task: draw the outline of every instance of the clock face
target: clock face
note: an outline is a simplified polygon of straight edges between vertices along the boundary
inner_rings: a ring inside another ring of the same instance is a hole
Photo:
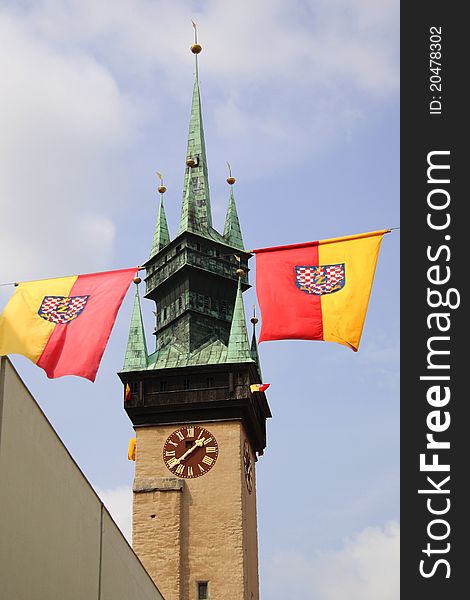
[[[185,425],[174,431],[167,439],[163,448],[163,460],[166,466],[173,475],[184,478],[194,478],[202,476],[210,470],[214,465],[218,456],[218,444],[213,434],[203,427],[196,425]]]
[[[244,441],[243,456],[244,470],[245,480],[247,487],[249,493],[251,494],[253,487],[253,463],[250,450],[249,444],[247,440]]]

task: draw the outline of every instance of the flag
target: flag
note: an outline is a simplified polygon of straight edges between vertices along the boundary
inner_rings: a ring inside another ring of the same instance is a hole
[[[22,354],[43,369],[50,379],[66,375],[75,375],[94,380],[120,306],[136,271],[132,269],[113,271],[20,283],[0,317],[0,355]]]
[[[136,449],[136,438],[130,438],[128,449],[128,460],[135,461]]]
[[[125,401],[129,401],[131,397],[131,391],[130,387],[128,383],[126,383],[125,388]]]
[[[347,237],[336,238],[300,244],[253,250],[256,255],[256,291],[261,311],[262,323],[259,341],[290,339],[299,339],[333,341],[349,347],[354,351],[358,350],[382,238],[389,230],[381,230]]]
[[[255,392],[263,392],[271,385],[269,384],[251,384],[250,386],[250,390],[252,393]]]

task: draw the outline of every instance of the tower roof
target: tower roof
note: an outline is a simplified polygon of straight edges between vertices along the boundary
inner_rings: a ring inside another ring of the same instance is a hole
[[[179,234],[189,231],[221,243],[227,243],[223,236],[212,227],[212,220],[208,172],[203,123],[198,71],[198,58],[196,54],[195,58],[196,64],[195,75],[190,118],[183,192],[183,200],[180,221]]]
[[[233,190],[233,184],[230,187],[230,195],[224,230],[224,239],[232,246],[244,250],[244,244],[237,212]]]
[[[123,370],[135,370],[146,369],[148,364],[147,359],[147,349],[144,328],[141,311],[140,300],[138,290],[138,285],[136,285],[136,290],[127,347],[125,357]]]
[[[179,232],[190,231],[205,233],[212,225],[209,185],[206,154],[199,87],[197,57],[196,55],[196,70],[191,109],[188,140],[183,195],[183,203],[181,215]]]
[[[163,200],[163,194],[161,194],[160,202],[154,234],[152,246],[150,254],[150,258],[151,258],[167,245],[169,244],[170,240],[169,232],[166,217]]]

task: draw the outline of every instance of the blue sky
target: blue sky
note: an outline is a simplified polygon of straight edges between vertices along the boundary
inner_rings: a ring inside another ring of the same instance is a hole
[[[181,2],[138,0],[37,0],[33,2],[3,2],[0,8],[0,96],[3,102],[0,117],[0,257],[2,282],[50,277],[126,267],[145,262],[150,249],[157,207],[155,171],[164,173],[166,210],[171,234],[176,235],[180,209],[194,64],[189,48],[193,38],[191,19],[197,22],[201,45],[200,78],[214,225],[221,232],[229,195],[226,160],[237,180],[234,190],[246,245],[250,248],[299,242],[399,226],[399,6],[397,0],[284,0]],[[395,600],[398,596],[399,451],[399,231],[393,231],[383,241],[361,345],[357,354],[338,344],[296,341],[263,342],[259,349],[273,417],[268,423],[268,449],[257,465],[261,597],[270,600],[299,597],[311,600]],[[12,361],[89,480],[100,493],[124,531],[128,532],[133,465],[126,460],[127,444],[134,431],[122,407],[122,388],[116,373],[122,367],[132,304],[132,292],[125,299],[94,385],[73,376],[52,380],[20,356]],[[153,306],[143,301],[150,349]],[[247,314],[256,300],[253,288],[244,295]],[[0,301],[4,306],[13,289],[2,287]],[[252,284],[256,265],[250,260]]]

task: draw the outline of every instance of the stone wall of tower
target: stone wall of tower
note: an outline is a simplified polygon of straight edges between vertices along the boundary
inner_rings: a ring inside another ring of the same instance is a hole
[[[134,487],[133,532],[133,546],[149,573],[161,590],[166,600],[191,600],[196,597],[197,581],[209,581],[209,597],[219,600],[258,600],[258,573],[256,527],[256,488],[248,495],[243,472],[243,445],[245,434],[241,422],[237,421],[203,423],[217,439],[219,450],[217,461],[211,470],[201,477],[182,480],[173,476],[163,462],[163,444],[178,425],[137,428],[136,465]]]
[[[244,525],[243,529],[244,535],[245,571],[245,593],[244,598],[247,600],[258,600],[259,592],[258,559],[257,515],[256,481],[255,455],[250,445],[250,450],[253,467],[253,487],[251,493],[249,493],[244,477],[244,473],[242,471],[242,500],[244,520]],[[243,452],[244,443],[247,438],[243,426],[240,431],[240,446]]]

